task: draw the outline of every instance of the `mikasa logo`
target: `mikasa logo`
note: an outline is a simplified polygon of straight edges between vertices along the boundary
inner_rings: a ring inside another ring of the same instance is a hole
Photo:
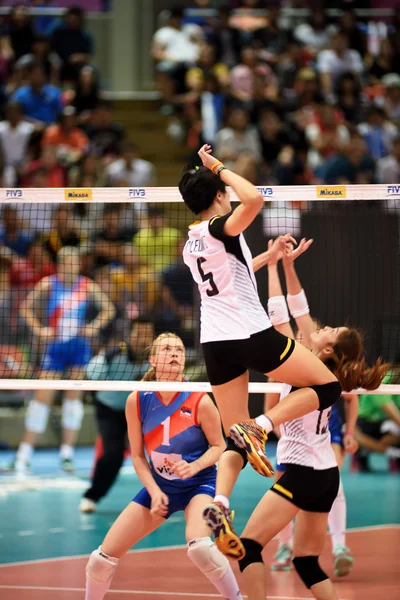
[[[317,198],[326,197],[331,197],[346,198],[346,186],[342,186],[336,185],[338,186],[317,186]]]

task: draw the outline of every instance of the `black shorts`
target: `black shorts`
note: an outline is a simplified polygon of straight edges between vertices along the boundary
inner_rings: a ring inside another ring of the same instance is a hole
[[[286,470],[282,477],[272,486],[271,490],[291,502],[300,509],[309,512],[316,512],[329,513],[338,493],[340,479],[338,466],[324,470],[316,470],[312,468],[293,464],[286,464]]]
[[[284,363],[291,356],[296,343],[290,338],[283,336],[272,327],[252,335],[248,339],[210,342],[203,343],[202,347],[209,381],[213,385],[220,385],[228,382],[238,377],[250,369],[266,374],[271,372]]]

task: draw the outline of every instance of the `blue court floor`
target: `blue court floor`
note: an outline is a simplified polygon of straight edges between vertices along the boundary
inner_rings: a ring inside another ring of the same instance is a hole
[[[40,450],[35,453],[32,464],[32,475],[20,480],[9,474],[0,474],[0,564],[31,560],[88,554],[101,543],[108,528],[141,486],[128,459],[125,464],[116,484],[108,496],[98,506],[98,512],[93,515],[82,515],[78,508],[80,499],[87,486],[93,459],[93,449],[79,448],[76,453],[76,474],[68,476],[59,471],[58,452],[54,450]],[[400,475],[386,472],[386,458],[375,456],[371,462],[375,472],[371,474],[348,473],[348,462],[343,469],[343,479],[348,507],[348,528],[360,528],[390,524],[400,524]],[[248,467],[242,473],[233,495],[232,506],[236,512],[235,522],[238,530],[242,529],[254,506],[272,482],[261,477]],[[170,518],[162,527],[140,543],[136,548],[155,548],[184,544],[184,526],[183,515],[178,514]],[[0,468],[10,462],[15,453],[3,450],[0,454]],[[272,446],[269,451],[272,456]]]

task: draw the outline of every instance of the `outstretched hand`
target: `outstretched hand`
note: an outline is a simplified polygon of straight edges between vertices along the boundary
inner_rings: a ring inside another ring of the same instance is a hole
[[[286,249],[289,244],[293,247],[297,244],[296,240],[289,234],[279,236],[274,240],[269,240],[268,245],[268,264],[274,264],[283,258],[286,251]]]
[[[218,159],[212,156],[212,149],[210,145],[206,144],[202,146],[198,153],[203,165],[204,166],[210,170],[212,170],[211,166],[215,165],[215,163],[219,162]]]
[[[285,250],[283,254],[283,262],[286,264],[290,264],[294,262],[300,255],[307,251],[313,242],[313,239],[309,239],[303,238],[300,242],[296,249],[290,241],[286,245]]]

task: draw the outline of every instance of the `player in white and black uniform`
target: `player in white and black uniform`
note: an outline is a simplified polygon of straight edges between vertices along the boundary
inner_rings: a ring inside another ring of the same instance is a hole
[[[278,463],[286,468],[282,476],[263,497],[250,518],[241,538],[246,551],[245,557],[238,562],[243,575],[249,600],[260,600],[265,598],[265,569],[261,554],[264,547],[296,516],[293,564],[300,577],[317,600],[337,600],[337,595],[331,581],[319,565],[319,557],[324,547],[327,532],[328,516],[338,492],[340,478],[336,457],[332,447],[329,426],[331,407],[320,408],[305,415],[281,424],[277,455]],[[306,249],[310,243],[303,239],[295,252],[288,246],[283,256],[284,267],[288,291],[288,305],[303,338],[314,354],[336,374],[344,390],[349,391],[360,386],[374,389],[379,386],[387,369],[379,360],[371,369],[367,369],[361,356],[363,349],[362,340],[357,330],[348,327],[326,328],[317,331],[315,323],[310,316],[307,301],[293,266],[294,259]],[[269,280],[269,296],[268,309],[273,325],[284,334],[294,338],[285,299],[282,293],[276,261],[271,260],[268,266]],[[285,385],[281,393],[278,406],[283,403],[292,390],[291,386]]]
[[[179,189],[186,204],[194,213],[200,215],[200,222],[189,226],[189,239],[184,248],[183,257],[198,285],[201,297],[201,341],[208,375],[225,430],[235,442],[228,441],[228,449],[219,465],[215,502],[205,510],[205,517],[214,530],[219,550],[234,558],[242,557],[245,551],[232,526],[229,510],[229,496],[247,456],[253,467],[263,475],[273,476],[273,468],[265,453],[265,444],[268,434],[274,427],[315,410],[329,408],[340,396],[341,388],[334,374],[305,348],[277,332],[272,326],[258,298],[254,275],[254,271],[268,262],[270,256],[282,253],[290,236],[279,237],[267,252],[251,261],[251,254],[242,234],[256,217],[263,204],[263,198],[251,183],[229,170],[213,157],[209,146],[203,146],[199,153],[204,167],[186,167],[179,184]],[[266,415],[262,415],[255,420],[249,420],[248,405],[248,368],[268,374],[279,380],[300,388],[289,395]],[[240,200],[239,206],[232,211],[227,185],[231,185]]]

